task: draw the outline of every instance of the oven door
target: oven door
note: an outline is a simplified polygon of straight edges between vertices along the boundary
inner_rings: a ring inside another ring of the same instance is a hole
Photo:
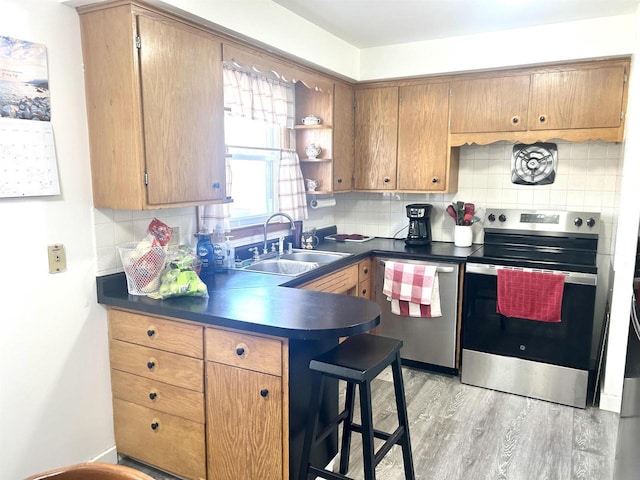
[[[462,343],[464,349],[585,370],[589,369],[597,274],[565,272],[565,282],[560,322],[554,323],[517,318],[506,317],[496,312],[497,268],[519,268],[483,264],[467,263],[465,269],[462,329]]]

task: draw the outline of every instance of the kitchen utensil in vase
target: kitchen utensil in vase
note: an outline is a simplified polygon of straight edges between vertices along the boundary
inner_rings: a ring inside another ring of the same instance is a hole
[[[453,205],[451,203],[446,209],[446,211],[451,218],[455,221],[457,221],[457,216],[456,211]]]
[[[456,225],[463,225],[464,223],[464,202],[460,201],[457,201],[455,211],[456,209]]]
[[[472,219],[475,212],[475,207],[473,203],[465,203],[464,206],[464,225],[469,225],[472,223]]]

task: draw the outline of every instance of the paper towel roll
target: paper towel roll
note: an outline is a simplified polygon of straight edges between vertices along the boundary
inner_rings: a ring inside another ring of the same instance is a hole
[[[329,197],[331,198],[314,199],[310,201],[310,208],[315,209],[322,208],[331,207],[336,205],[336,201],[335,197]]]

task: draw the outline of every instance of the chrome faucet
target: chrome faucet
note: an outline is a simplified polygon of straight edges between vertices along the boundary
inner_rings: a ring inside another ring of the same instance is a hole
[[[264,223],[263,227],[264,239],[263,252],[265,255],[268,251],[267,242],[267,231],[269,222],[274,218],[278,216],[282,216],[289,220],[291,227],[292,233],[296,228],[292,217],[285,213],[280,212],[276,212],[269,217],[267,219]]]

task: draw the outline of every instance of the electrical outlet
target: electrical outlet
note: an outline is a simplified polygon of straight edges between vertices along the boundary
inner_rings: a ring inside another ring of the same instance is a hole
[[[60,244],[48,245],[48,251],[49,273],[60,273],[66,271],[66,255],[64,245]]]

